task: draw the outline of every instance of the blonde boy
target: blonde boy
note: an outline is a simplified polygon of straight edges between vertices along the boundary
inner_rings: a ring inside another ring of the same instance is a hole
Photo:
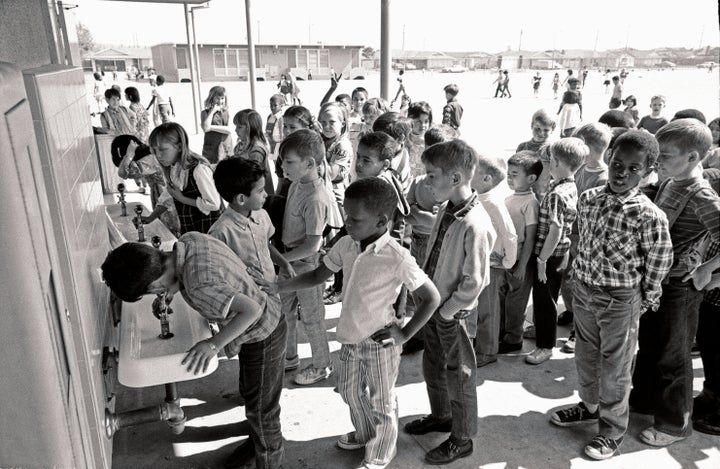
[[[544,109],[540,109],[533,114],[531,121],[532,139],[517,145],[516,153],[521,151],[528,150],[535,152],[539,151],[541,147],[547,143],[556,126],[556,122],[554,117]]]
[[[662,112],[666,105],[666,97],[662,95],[656,95],[651,98],[650,106],[651,110],[651,114],[643,117],[640,121],[637,126],[638,129],[643,129],[653,134],[654,134],[662,127],[668,123],[668,120],[662,116]]]

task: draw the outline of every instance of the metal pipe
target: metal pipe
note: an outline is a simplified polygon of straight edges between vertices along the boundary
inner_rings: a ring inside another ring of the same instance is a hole
[[[187,47],[189,51],[191,80],[192,84],[191,88],[192,92],[193,108],[193,113],[195,129],[195,134],[198,134],[200,130],[198,120],[198,99],[195,88],[195,80],[196,80],[194,68],[194,53],[192,47],[190,32],[190,11],[187,3],[184,2],[185,20],[187,43]]]
[[[136,410],[119,413],[113,413],[106,409],[104,423],[107,438],[111,438],[119,429],[142,424],[159,421],[167,421],[172,428],[174,434],[178,434],[182,433],[186,419],[183,409],[178,404],[170,402],[166,402],[156,406],[152,406]]]
[[[251,105],[252,109],[256,109],[256,95],[255,88],[256,82],[255,69],[256,65],[255,60],[255,49],[252,34],[251,0],[245,0],[246,18],[246,27],[248,51],[249,79],[250,83]]]
[[[198,5],[190,7],[191,15],[192,26],[193,44],[195,55],[196,86],[197,90],[198,97],[202,100],[201,81],[201,77],[199,63],[199,50],[198,43],[195,26],[195,11],[199,9],[204,9],[209,8],[209,4],[203,5]]]
[[[380,96],[388,101],[389,95],[391,67],[391,59],[392,61],[390,42],[390,0],[381,0],[381,57],[380,80]]]

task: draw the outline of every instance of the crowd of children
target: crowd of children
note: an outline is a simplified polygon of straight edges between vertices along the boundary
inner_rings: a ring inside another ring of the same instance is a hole
[[[717,327],[720,254],[720,198],[717,194],[720,169],[712,155],[720,136],[689,110],[667,122],[662,116],[665,97],[653,96],[650,115],[638,120],[635,99],[625,98],[628,108],[582,126],[579,81],[569,72],[559,120],[543,109],[531,116],[531,140],[521,143],[508,161],[481,155],[458,136],[462,115],[457,85],[446,85],[442,124],[437,125],[427,102],[404,99],[398,112],[360,87],[329,101],[340,79],[335,75],[317,117],[300,104],[285,108],[285,90],[272,96],[266,126],[255,110],[242,110],[232,119],[239,141],[232,155],[215,152],[229,133],[225,90],[212,89],[203,116],[206,138],[202,157],[189,150],[186,132],[176,123],[164,123],[151,132],[148,143],[119,140],[114,153],[122,175],[153,175],[157,205],[147,222],[174,206],[179,216],[179,238],[173,251],[164,253],[138,243],[126,243],[110,253],[102,267],[106,283],[123,301],[134,301],[147,294],[179,292],[195,310],[220,326],[220,333],[193,346],[183,362],[197,373],[221,350],[239,357],[240,385],[251,436],[232,453],[225,467],[240,467],[253,459],[258,468],[281,468],[284,455],[279,403],[284,372],[295,370],[294,383],[307,386],[336,375],[338,392],[348,406],[354,430],[336,441],[341,450],[365,449],[360,468],[385,468],[395,456],[399,424],[395,385],[403,354],[424,348],[422,366],[431,414],[407,423],[403,431],[415,435],[444,431],[449,437],[425,454],[427,464],[447,464],[473,453],[473,439],[478,433],[477,369],[497,362],[497,355],[522,351],[523,337],[535,339],[535,347],[524,360],[538,366],[553,357],[559,321],[575,325],[563,351],[575,352],[581,403],[552,413],[549,421],[561,427],[597,422],[599,432],[583,449],[591,459],[605,459],[617,454],[627,430],[630,411],[653,414],[655,422],[638,436],[646,445],[665,446],[686,438],[695,429],[720,435],[720,347],[700,326]],[[697,332],[707,376],[703,392],[693,403],[691,350]],[[335,338],[342,346],[336,360],[330,355],[324,304],[343,301]],[[300,368],[296,332],[301,322],[311,349],[311,358]],[[124,113],[109,112],[107,125],[125,125]],[[611,107],[617,107],[621,90],[618,77]],[[505,179],[513,194],[506,197],[498,188]],[[558,317],[558,302],[561,292],[567,312]],[[335,284],[324,292],[325,281],[334,276]],[[532,317],[524,317],[532,294]],[[559,123],[563,138],[552,138]]]

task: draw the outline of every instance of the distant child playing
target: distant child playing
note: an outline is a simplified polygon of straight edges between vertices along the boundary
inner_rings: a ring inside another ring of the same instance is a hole
[[[350,450],[364,449],[362,468],[384,469],[395,456],[398,427],[395,385],[399,370],[401,345],[421,328],[441,302],[438,290],[405,249],[389,236],[387,226],[397,203],[395,193],[387,183],[376,177],[361,178],[349,186],[345,192],[347,236],[340,239],[328,253],[321,264],[311,271],[287,280],[281,280],[275,284],[265,281],[268,291],[289,291],[321,285],[335,272],[343,269],[345,294],[337,330],[337,339],[341,344],[337,383],[339,392],[349,408],[354,431],[340,437],[336,443],[341,449]],[[418,306],[415,316],[403,327],[395,316],[393,305],[402,285],[414,293]]]
[[[459,92],[459,87],[455,84],[450,84],[444,87],[445,95],[447,103],[443,109],[443,116],[442,123],[449,125],[456,130],[458,130],[460,126],[463,113],[463,109],[457,100],[457,96]]]
[[[619,108],[622,103],[622,96],[623,86],[620,81],[620,77],[616,75],[612,77],[613,89],[611,97],[609,104],[609,109],[615,109]]]
[[[558,126],[562,137],[567,137],[571,136],[573,131],[582,123],[582,106],[580,93],[577,91],[567,91],[563,93],[562,103],[558,112]]]

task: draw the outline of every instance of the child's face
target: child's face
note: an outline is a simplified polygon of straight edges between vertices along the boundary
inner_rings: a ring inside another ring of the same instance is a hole
[[[564,171],[565,167],[559,159],[557,159],[550,151],[550,175],[556,180],[560,179],[565,176]]]
[[[249,127],[246,123],[244,124],[240,124],[236,125],[235,129],[239,140],[245,142],[247,142],[249,137]]]
[[[352,94],[352,109],[356,112],[362,112],[362,108],[367,100],[367,95],[362,92],[357,92]]]
[[[412,119],[412,133],[415,135],[421,136],[425,134],[425,132],[429,129],[430,123],[430,117],[426,114],[421,114],[417,117]]]
[[[554,125],[550,125],[544,124],[536,120],[533,123],[531,127],[533,136],[532,140],[537,143],[541,143],[547,141],[554,128]]]
[[[614,153],[609,165],[608,180],[609,186],[612,192],[619,195],[623,195],[638,186],[641,180],[648,172],[646,166],[647,158],[645,152],[635,151],[620,150]]]
[[[213,105],[217,106],[221,106],[221,107],[225,105],[225,101],[226,99],[225,95],[218,95],[213,98]]]
[[[653,99],[655,100],[651,100],[650,107],[652,111],[652,114],[659,115],[659,114],[665,106],[665,104],[663,100],[659,99]]]
[[[426,172],[426,176],[424,182],[429,189],[434,199],[438,203],[442,203],[449,200],[456,185],[457,175],[449,174],[445,174],[442,169],[428,162],[424,162]]]
[[[380,160],[379,152],[375,149],[360,143],[357,150],[356,157],[356,164],[355,169],[359,178],[378,176],[383,170],[387,169],[388,161]]]
[[[283,120],[283,136],[286,137],[298,130],[305,129],[306,127],[299,119],[290,116],[286,116]]]
[[[371,128],[373,125],[378,116],[377,114],[363,112],[363,122],[367,127]]]
[[[508,165],[507,181],[508,187],[518,193],[523,192],[527,192],[535,181],[536,179],[535,175],[527,175],[522,167],[514,165]]]
[[[471,185],[479,194],[483,194],[489,192],[495,185],[493,182],[492,177],[480,167],[475,171]]]
[[[322,130],[323,136],[329,139],[335,138],[341,134],[343,125],[342,117],[337,109],[332,108],[328,108],[319,116],[319,120]]]
[[[120,105],[120,98],[115,96],[113,96],[109,98],[106,98],[106,102],[108,103],[108,106],[114,109],[118,108]]]
[[[261,177],[254,185],[249,195],[240,195],[239,198],[243,199],[242,205],[251,211],[260,210],[263,206],[267,197],[267,194],[265,190],[265,178]]]
[[[151,149],[156,158],[160,164],[166,167],[169,167],[176,163],[179,158],[181,153],[181,149],[174,144],[170,142],[164,141],[166,142],[161,142],[156,146],[152,147]]]
[[[351,100],[348,98],[344,98],[336,102],[344,105],[348,113],[352,111],[353,108],[352,107]]]
[[[385,218],[377,214],[367,210],[362,201],[353,199],[345,199],[344,208],[346,213],[345,226],[348,233],[354,241],[360,242],[380,233],[386,227]]]
[[[270,103],[271,114],[276,114],[282,110],[282,105],[281,101],[277,100],[271,100]]]
[[[316,166],[313,163],[313,158],[303,159],[298,155],[296,151],[292,149],[287,149],[283,157],[282,166],[284,176],[291,181],[299,181],[304,177],[308,176],[313,170],[317,174]]]
[[[453,97],[450,93],[446,92],[445,95],[447,101],[448,99],[448,101],[452,99],[453,99]]]
[[[657,168],[658,174],[664,178],[669,178],[682,177],[689,173],[699,162],[696,152],[686,152],[681,150],[671,143],[659,143],[660,153],[656,164]]]

